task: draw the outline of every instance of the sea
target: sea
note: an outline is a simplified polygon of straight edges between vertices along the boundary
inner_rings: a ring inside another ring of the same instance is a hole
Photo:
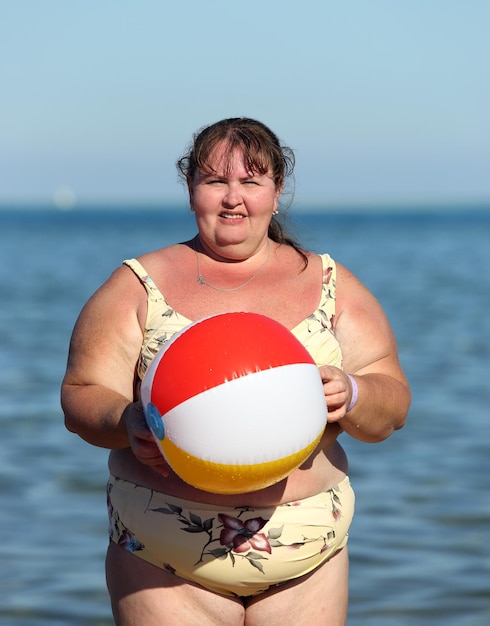
[[[366,444],[342,434],[341,439],[350,459],[350,474],[356,493],[356,512],[349,536],[350,576],[349,626],[487,626],[490,622],[490,206],[453,205],[445,207],[388,207],[378,211],[369,207],[295,211],[290,227],[307,248],[328,253],[355,273],[382,303],[395,332],[402,364],[412,387],[413,399],[406,426],[382,443]],[[0,218],[0,624],[20,626],[110,626],[113,622],[104,576],[104,557],[107,543],[105,501],[107,451],[91,446],[65,430],[58,396],[71,332],[82,305],[122,260],[194,236],[195,228],[191,214],[182,207],[76,207],[68,212],[48,207],[3,207]]]

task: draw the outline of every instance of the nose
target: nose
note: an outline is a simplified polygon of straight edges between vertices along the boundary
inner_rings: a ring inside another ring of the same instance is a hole
[[[231,183],[227,185],[226,193],[223,198],[223,205],[230,208],[237,206],[242,203],[242,198],[237,185]]]

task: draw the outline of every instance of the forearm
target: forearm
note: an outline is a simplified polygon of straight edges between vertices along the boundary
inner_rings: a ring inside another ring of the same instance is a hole
[[[394,431],[403,427],[410,403],[410,393],[408,385],[390,376],[383,374],[367,374],[354,377],[358,387],[358,398],[355,406],[340,419],[339,423],[345,432],[357,439],[367,442],[379,442],[390,436]]]
[[[65,384],[62,389],[61,403],[65,416],[65,425],[68,430],[79,435],[83,439],[92,445],[112,449],[126,448],[130,445],[125,423],[125,416],[131,409],[132,403],[126,397],[108,388],[96,385],[73,385]]]

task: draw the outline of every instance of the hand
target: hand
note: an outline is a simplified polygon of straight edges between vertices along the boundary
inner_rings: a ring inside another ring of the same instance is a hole
[[[323,366],[319,368],[323,384],[324,391],[328,412],[327,422],[337,422],[345,416],[352,398],[352,386],[346,373],[338,368],[333,366]]]
[[[142,463],[149,466],[156,471],[166,477],[169,475],[169,467],[164,458],[155,440],[151,431],[147,425],[141,400],[127,406],[123,416],[131,448],[137,459]]]

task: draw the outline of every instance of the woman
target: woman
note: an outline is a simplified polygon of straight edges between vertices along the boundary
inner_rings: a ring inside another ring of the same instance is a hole
[[[246,118],[233,118],[211,125],[195,136],[192,148],[177,164],[188,185],[191,210],[195,212],[198,234],[192,239],[125,262],[87,302],[75,326],[61,395],[67,428],[92,444],[110,449],[108,503],[111,524],[106,566],[108,587],[117,624],[197,624],[206,625],[345,624],[347,610],[348,576],[347,535],[355,501],[347,472],[347,459],[337,439],[342,431],[365,442],[379,442],[404,425],[411,395],[399,363],[394,335],[378,302],[350,272],[327,256],[304,251],[280,228],[276,215],[286,177],[292,172],[294,158],[265,125]],[[235,496],[203,492],[183,482],[165,463],[147,427],[139,398],[139,384],[153,356],[172,335],[196,319],[232,310],[261,313],[282,323],[306,346],[320,369],[330,422],[317,448],[305,464],[279,483],[258,491]]]

